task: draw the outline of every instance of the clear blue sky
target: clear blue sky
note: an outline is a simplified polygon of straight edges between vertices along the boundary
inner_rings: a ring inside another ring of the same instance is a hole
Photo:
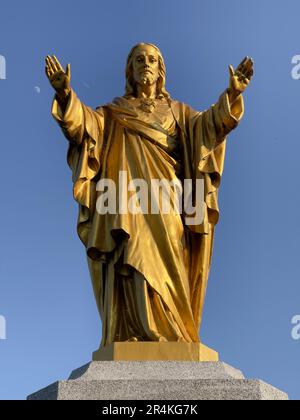
[[[123,93],[125,60],[132,45],[141,41],[156,43],[164,53],[168,71],[167,86],[173,97],[201,110],[210,106],[228,85],[228,64],[237,65],[245,55],[252,55],[256,64],[256,76],[246,96],[246,115],[239,128],[230,136],[220,199],[221,219],[218,227],[202,332],[203,342],[219,351],[223,360],[242,370],[249,377],[262,379],[288,392],[291,398],[300,399],[300,342],[291,339],[291,318],[300,313],[300,271],[298,210],[300,202],[299,175],[300,137],[299,126],[300,82],[291,78],[292,56],[300,54],[299,31],[300,2],[296,0],[281,2],[254,0],[250,2],[235,0],[165,0],[57,1],[2,1],[0,19],[0,55],[6,56],[7,80],[0,80],[1,158],[0,168],[1,190],[0,222],[1,228],[0,255],[0,314],[7,318],[7,341],[0,341],[0,399],[19,399],[59,379],[65,379],[71,371],[89,361],[100,342],[101,328],[92,292],[83,248],[75,233],[77,207],[72,197],[71,175],[66,163],[67,143],[50,115],[52,92],[44,74],[44,56],[54,52],[65,64],[72,63],[72,85],[82,100],[92,106],[100,105]]]

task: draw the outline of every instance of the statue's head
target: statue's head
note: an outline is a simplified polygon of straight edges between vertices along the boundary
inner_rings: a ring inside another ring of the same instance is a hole
[[[156,84],[157,98],[162,98],[164,97],[169,98],[170,96],[165,87],[166,79],[166,69],[163,57],[158,47],[152,44],[146,43],[140,43],[133,47],[127,59],[126,74],[126,89],[125,98],[136,97],[136,86],[139,84],[147,84],[152,85]]]

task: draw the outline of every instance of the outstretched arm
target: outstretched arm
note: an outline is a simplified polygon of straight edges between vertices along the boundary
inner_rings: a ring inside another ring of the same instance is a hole
[[[231,64],[229,67],[230,77],[230,81],[228,90],[229,100],[232,105],[237,99],[246,89],[249,85],[254,73],[254,62],[250,57],[246,57],[235,70]]]
[[[235,70],[232,66],[229,66],[230,76],[229,87],[221,96],[218,102],[200,116],[203,132],[203,141],[207,150],[212,150],[225,140],[227,135],[236,127],[242,118],[244,113],[244,103],[242,94],[246,89],[250,83],[254,72],[253,68],[254,64],[251,58],[246,57]]]
[[[197,112],[189,108],[189,112],[186,114],[188,131],[191,138],[195,139],[195,143],[199,149],[195,150],[194,154],[197,158],[204,159],[217,149],[225,141],[228,134],[237,127],[244,114],[244,103],[242,94],[249,85],[254,72],[252,59],[246,57],[235,71],[230,65],[230,77],[229,86],[216,103],[204,112]]]
[[[68,140],[77,144],[82,143],[85,131],[84,112],[84,106],[77,97],[75,93],[71,88],[71,66],[68,64],[65,71],[55,55],[51,56],[46,56],[46,66],[45,70],[49,81],[56,93],[52,107],[52,114],[53,116],[60,126],[64,134]]]
[[[98,143],[103,132],[104,122],[104,115],[101,109],[95,111],[82,103],[77,97],[75,93],[71,88],[71,66],[68,64],[65,71],[57,58],[53,55],[52,57],[46,56],[46,74],[51,85],[54,89],[56,93],[52,108],[52,115],[61,127],[67,139],[77,144],[81,144],[85,138],[92,138],[94,143]]]
[[[250,57],[246,57],[235,70],[231,64],[229,67],[230,79],[229,86],[228,90],[227,90],[231,114],[238,119],[241,113],[241,109],[243,106],[242,95],[249,85],[254,74],[254,62]]]

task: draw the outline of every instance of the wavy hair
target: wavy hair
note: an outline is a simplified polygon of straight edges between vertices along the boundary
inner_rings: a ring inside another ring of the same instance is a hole
[[[133,47],[129,54],[127,61],[126,70],[126,89],[124,97],[128,99],[135,97],[135,87],[136,83],[133,76],[133,60],[134,54],[137,49],[142,46],[150,46],[156,50],[158,54],[159,66],[159,77],[157,83],[157,98],[162,99],[160,98],[165,98],[170,99],[170,94],[166,90],[165,86],[166,82],[166,69],[163,57],[161,52],[158,47],[153,44],[149,43],[139,43]]]

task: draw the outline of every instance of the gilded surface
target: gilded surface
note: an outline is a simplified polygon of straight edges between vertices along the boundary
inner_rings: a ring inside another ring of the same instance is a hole
[[[165,87],[165,66],[160,50],[151,44],[140,44],[133,48],[128,58],[126,74],[126,94],[94,110],[82,103],[70,86],[71,74],[70,65],[64,70],[55,56],[46,58],[46,73],[56,93],[51,111],[69,142],[68,162],[73,174],[74,196],[79,205],[78,233],[87,251],[88,261],[96,299],[102,321],[102,348],[116,342],[176,342],[199,343],[199,332],[212,255],[214,232],[219,217],[218,192],[223,171],[227,136],[238,124],[244,114],[244,107],[242,94],[249,84],[253,74],[253,61],[246,57],[236,70],[230,65],[230,85],[215,105],[203,112],[197,112],[187,105],[172,99]],[[187,179],[203,179],[205,188],[204,221],[194,226],[187,226],[181,214],[132,214],[118,211],[114,214],[99,214],[96,203],[99,195],[96,187],[98,180],[112,179],[120,190],[119,177],[120,171],[125,171],[129,181],[142,177],[149,184],[152,179],[180,180]]]

